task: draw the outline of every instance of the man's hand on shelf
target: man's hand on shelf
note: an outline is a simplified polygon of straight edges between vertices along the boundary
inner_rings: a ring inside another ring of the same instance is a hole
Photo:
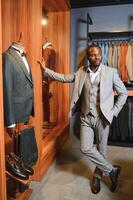
[[[46,67],[45,62],[43,57],[41,61],[39,60],[36,62],[40,65],[41,69],[41,70],[45,71]]]

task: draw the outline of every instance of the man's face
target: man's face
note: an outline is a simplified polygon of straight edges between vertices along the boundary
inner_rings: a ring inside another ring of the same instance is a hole
[[[102,54],[100,48],[96,47],[91,47],[88,52],[88,59],[90,63],[90,65],[94,67],[98,67],[100,64],[102,60]]]

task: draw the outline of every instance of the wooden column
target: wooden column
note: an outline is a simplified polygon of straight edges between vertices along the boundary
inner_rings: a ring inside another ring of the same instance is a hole
[[[2,36],[1,32],[2,34],[1,18],[1,0],[0,1],[0,175],[1,173],[0,178],[0,198],[1,200],[5,200],[7,199],[6,196],[6,183],[5,166],[5,145],[4,128],[3,111],[3,88],[2,81],[3,83],[2,78],[2,55],[1,57],[2,53]]]
[[[29,0],[28,3],[28,11],[29,15],[28,19],[28,49],[29,57],[31,65],[32,75],[33,73],[34,87],[34,104],[35,116],[33,120],[33,124],[35,125],[36,137],[38,145],[38,149],[39,153],[38,162],[36,165],[37,166],[35,169],[36,173],[35,174],[35,179],[38,180],[40,176],[40,172],[39,167],[40,157],[42,149],[42,103],[42,77],[40,67],[38,63],[37,64],[37,60],[41,60],[42,56],[41,54],[42,44],[42,27],[41,23],[42,17],[42,0]]]

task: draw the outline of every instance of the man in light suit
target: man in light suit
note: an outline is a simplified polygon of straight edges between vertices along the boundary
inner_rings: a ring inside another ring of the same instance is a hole
[[[96,166],[93,177],[92,186],[91,188],[93,193],[97,194],[101,190],[100,181],[103,175],[108,175],[111,180],[111,191],[114,192],[118,190],[118,178],[121,170],[120,166],[110,164],[107,160],[107,143],[109,131],[109,127],[112,121],[113,117],[117,117],[118,114],[122,108],[126,101],[127,97],[127,92],[125,87],[123,83],[120,79],[116,70],[117,69],[111,68],[106,66],[101,63],[102,59],[102,55],[101,48],[96,45],[92,45],[87,47],[87,57],[89,61],[89,66],[84,66],[80,68],[76,73],[66,75],[57,73],[45,67],[45,64],[40,62],[40,64],[44,71],[44,76],[50,77],[58,81],[66,83],[67,82],[69,83],[74,82],[74,87],[70,109],[70,116],[72,116],[75,112],[80,110],[80,130],[81,150],[83,154],[93,162]],[[118,94],[118,99],[114,105],[114,89]],[[97,144],[97,148],[93,145],[94,139],[94,135],[96,136]]]
[[[3,82],[4,103],[4,118],[5,126],[7,127],[7,131],[11,137],[14,136],[15,132],[15,128],[16,124],[20,123],[24,123],[28,122],[29,118],[30,115],[33,114],[33,82],[29,65],[25,56],[23,52],[24,48],[24,47],[19,44],[14,42],[5,52],[3,52]]]

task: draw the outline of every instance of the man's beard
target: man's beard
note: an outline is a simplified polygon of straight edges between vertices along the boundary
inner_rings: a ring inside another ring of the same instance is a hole
[[[95,67],[96,67],[100,66],[100,62],[98,61],[96,61],[90,64]]]

